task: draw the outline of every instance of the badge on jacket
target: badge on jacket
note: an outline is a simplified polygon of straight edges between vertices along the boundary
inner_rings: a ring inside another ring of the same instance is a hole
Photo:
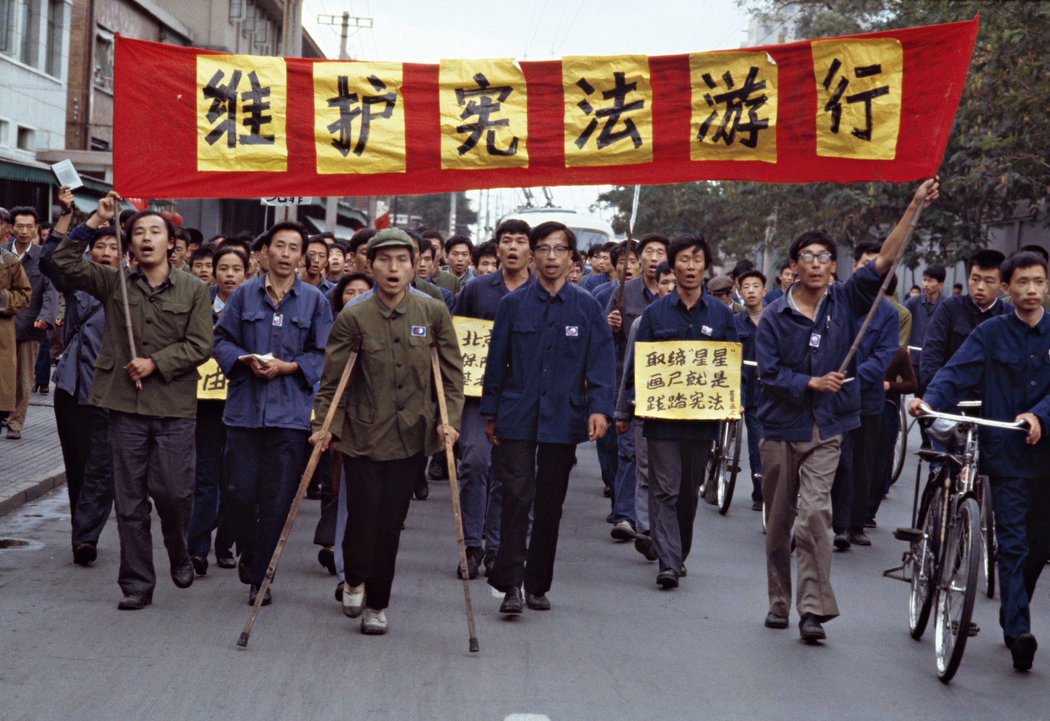
[[[701,326],[701,331],[704,335],[711,336],[713,331],[711,327],[706,325]]]
[[[283,314],[279,314],[275,313],[273,316],[273,320],[272,323],[274,327],[283,327]]]
[[[578,326],[565,326],[565,337],[579,337],[579,331]]]
[[[811,335],[809,343],[810,347],[815,348],[820,348],[821,336],[822,335],[815,333]]]
[[[427,333],[427,328],[424,326],[412,326],[411,331],[412,336],[419,337],[426,337]]]

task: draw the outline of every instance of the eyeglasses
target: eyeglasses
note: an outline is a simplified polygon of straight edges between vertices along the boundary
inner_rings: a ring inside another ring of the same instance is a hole
[[[832,254],[827,252],[816,254],[809,252],[804,252],[799,254],[799,257],[802,261],[808,263],[812,263],[816,260],[823,264],[829,263],[832,259]]]
[[[569,253],[570,249],[566,246],[553,246],[542,245],[534,247],[534,254],[547,256],[552,254],[558,257],[564,257]]]

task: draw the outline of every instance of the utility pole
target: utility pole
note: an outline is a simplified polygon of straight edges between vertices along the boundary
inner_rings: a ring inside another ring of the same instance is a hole
[[[458,192],[454,191],[451,194],[449,230],[450,237],[456,234],[457,216],[457,204]]]
[[[285,57],[302,57],[302,0],[284,0],[282,26],[282,49]],[[281,220],[294,221],[298,219],[298,206],[286,206],[277,210],[276,216]]]
[[[349,28],[352,22],[354,27],[358,29],[371,29],[373,25],[373,17],[364,17],[350,16],[349,12],[344,11],[340,20],[334,15],[317,15],[317,22],[321,25],[341,25],[340,48],[339,60],[350,60],[347,45]],[[329,197],[326,204],[325,225],[326,231],[334,232],[337,223],[338,205],[338,197]],[[369,219],[374,223],[374,197],[369,200]]]

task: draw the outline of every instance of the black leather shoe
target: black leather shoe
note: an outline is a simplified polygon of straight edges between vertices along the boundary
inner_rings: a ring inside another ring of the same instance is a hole
[[[147,594],[128,594],[118,603],[117,608],[120,610],[139,610],[151,604],[151,596]]]
[[[834,548],[840,551],[848,550],[851,546],[850,535],[844,531],[836,532],[833,541]]]
[[[664,589],[668,589],[677,588],[679,584],[679,574],[675,571],[670,569],[666,569],[659,572],[656,579],[657,584],[661,586]]]
[[[242,559],[238,563],[237,567],[238,571],[238,576],[241,583],[248,585],[252,584],[252,571],[251,564]]]
[[[799,623],[800,635],[801,639],[807,643],[814,644],[825,639],[826,635],[824,630],[817,617],[813,614],[803,614]]]
[[[259,588],[260,587],[253,584],[250,587],[248,605],[254,605],[257,599]],[[269,587],[267,588],[261,605],[266,606],[272,604],[272,599]]]
[[[494,569],[496,553],[486,550],[483,555],[482,559],[482,563],[484,567],[483,574],[487,577],[492,569]]]
[[[482,555],[482,550],[477,547],[470,547],[466,549],[466,561],[467,565],[468,579],[472,580],[477,578],[479,574],[479,562]],[[463,579],[462,568],[457,563],[456,572],[457,578]]]
[[[429,494],[429,483],[425,475],[420,479],[418,480],[414,488],[413,493],[416,500],[424,500],[428,498]]]
[[[1027,671],[1031,669],[1035,653],[1038,645],[1034,636],[1030,633],[1021,633],[1013,642],[1010,646],[1014,668],[1019,671]]]
[[[194,577],[194,565],[188,560],[180,564],[171,568],[171,577],[176,586],[181,589],[189,588],[192,585]]]
[[[787,616],[778,615],[772,612],[769,612],[766,617],[764,623],[765,627],[773,629],[785,629],[789,626],[789,621]]]
[[[318,561],[321,566],[327,570],[330,575],[336,575],[337,569],[336,571],[334,548],[322,547],[318,552]]]
[[[636,534],[634,541],[634,548],[649,561],[653,561],[657,560],[658,556],[655,549],[655,545],[651,537],[648,533]]]
[[[551,606],[549,599],[547,598],[545,594],[533,594],[526,592],[525,597],[526,606],[533,610],[543,611],[550,610]]]
[[[88,566],[96,560],[97,556],[97,550],[95,545],[90,543],[82,543],[77,545],[73,552],[74,556],[74,561],[77,565]]]
[[[230,569],[237,567],[237,560],[232,556],[216,556],[216,564],[219,568]]]
[[[859,531],[849,531],[849,540],[851,545],[867,547],[872,545],[871,540],[863,530]]]
[[[202,576],[206,575],[208,567],[208,561],[206,557],[191,556],[190,559],[194,571],[197,575]]]
[[[506,591],[504,599],[499,608],[499,613],[511,615],[521,614],[523,609],[521,592],[518,586]]]

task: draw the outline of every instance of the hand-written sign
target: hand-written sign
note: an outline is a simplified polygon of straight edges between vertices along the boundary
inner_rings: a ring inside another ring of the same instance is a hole
[[[634,348],[634,363],[636,398],[635,415],[644,418],[683,420],[716,420],[740,417],[742,344],[733,342],[685,341],[637,342]]]
[[[197,370],[199,377],[197,385],[197,400],[225,400],[227,393],[227,380],[214,358],[209,358],[206,362],[199,366]]]
[[[453,316],[453,322],[462,358],[463,382],[463,390],[466,397],[480,398],[482,394],[482,386],[486,362],[493,325],[492,321],[461,316]]]

